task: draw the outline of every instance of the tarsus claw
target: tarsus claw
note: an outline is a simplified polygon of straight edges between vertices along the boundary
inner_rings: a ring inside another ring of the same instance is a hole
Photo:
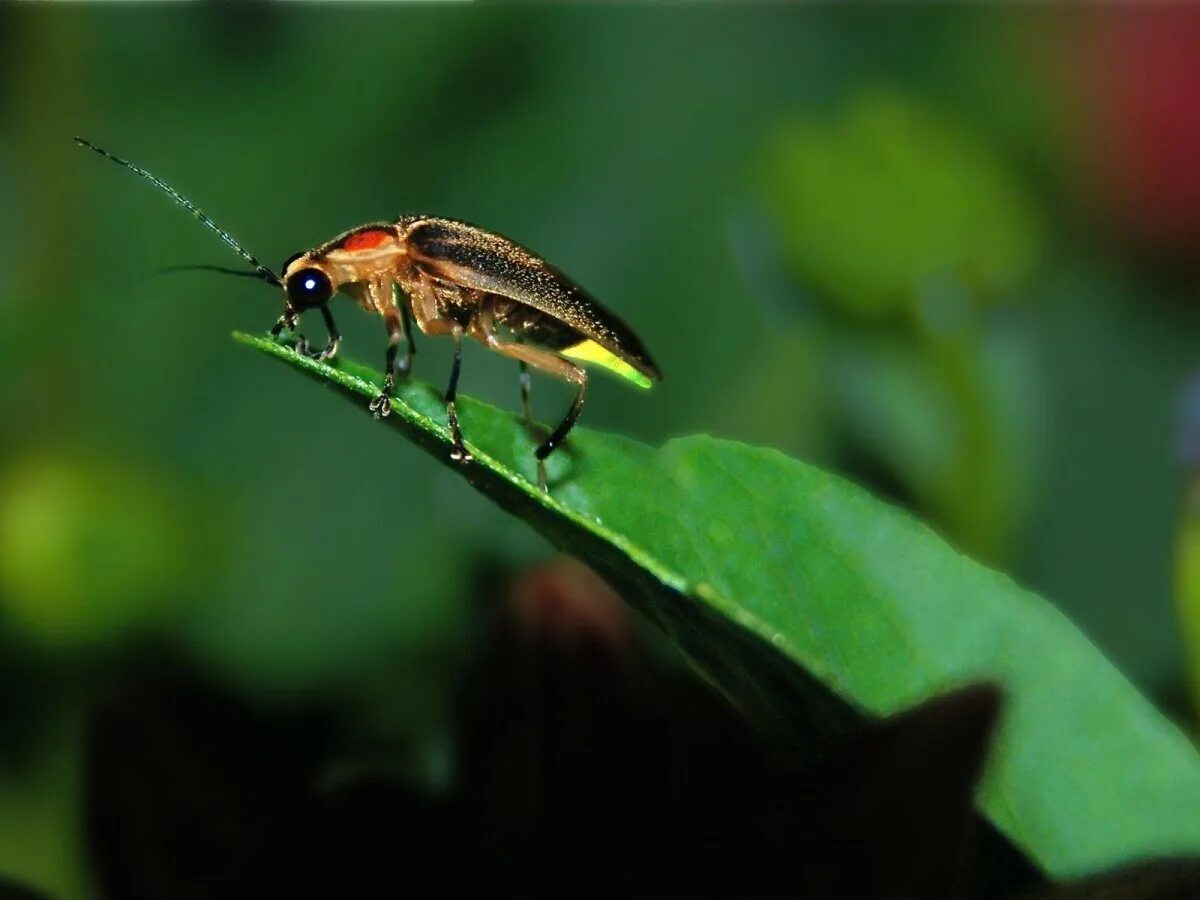
[[[386,394],[382,393],[371,401],[369,405],[370,410],[376,419],[389,416],[392,410],[389,397]]]

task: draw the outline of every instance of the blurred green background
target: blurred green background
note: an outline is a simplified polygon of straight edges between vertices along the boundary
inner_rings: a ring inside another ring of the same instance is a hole
[[[258,705],[336,710],[348,730],[389,746],[428,778],[448,778],[443,737],[444,694],[468,652],[477,573],[548,557],[542,539],[475,496],[460,480],[325,392],[233,344],[230,330],[265,330],[279,313],[279,298],[252,281],[153,272],[175,262],[237,263],[211,235],[139,180],[71,145],[80,133],[171,181],[270,265],[358,223],[425,211],[472,220],[536,248],[637,328],[667,375],[648,395],[597,380],[583,424],[655,442],[698,431],[773,446],[846,474],[915,511],[961,548],[1056,601],[1144,689],[1186,719],[1187,649],[1173,605],[1173,571],[1191,558],[1176,426],[1181,390],[1200,361],[1200,106],[1200,15],[1192,9],[650,7],[645,9],[213,4],[172,7],[0,8],[0,673],[0,870],[80,896],[86,879],[77,861],[77,736],[81,711],[113,674],[151,665],[199,672]],[[468,347],[462,390],[517,409],[512,365]],[[382,323],[335,303],[348,355],[375,364],[385,347]],[[449,369],[447,346],[420,338],[415,375],[442,384]],[[538,417],[552,421],[569,400],[562,387],[534,378]]]

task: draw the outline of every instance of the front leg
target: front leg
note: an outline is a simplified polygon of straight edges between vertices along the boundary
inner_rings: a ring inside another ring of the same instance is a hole
[[[283,330],[294,331],[296,326],[297,314],[295,310],[290,303],[285,304],[283,313],[271,329],[270,334],[272,338],[278,338]]]
[[[298,340],[296,347],[297,352],[310,358],[322,362],[335,358],[340,346],[341,337],[328,306],[324,304],[321,309],[328,335],[328,341],[325,347],[320,351],[314,351],[302,334]]]

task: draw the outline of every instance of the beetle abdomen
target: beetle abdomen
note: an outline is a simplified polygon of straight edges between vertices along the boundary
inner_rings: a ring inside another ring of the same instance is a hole
[[[456,322],[466,329],[479,307],[480,292],[450,282],[435,280],[434,289],[437,296],[438,315]]]
[[[531,307],[494,296],[496,322],[509,330],[513,335],[556,352],[569,359],[606,369],[643,388],[651,388],[652,382],[648,376],[592,339],[552,317]]]
[[[407,244],[410,256],[442,279],[512,300],[541,313],[543,322],[555,321],[563,330],[546,332],[547,340],[565,341],[564,332],[594,342],[615,360],[623,360],[626,366],[653,380],[661,379],[660,372],[637,336],[623,321],[603,307],[583,289],[560,271],[525,248],[503,237],[458,220],[431,217],[398,219],[397,226]]]
[[[494,300],[496,306],[495,321],[509,330],[513,335],[551,350],[560,350],[579,342],[586,337],[555,319],[531,307],[499,297]]]

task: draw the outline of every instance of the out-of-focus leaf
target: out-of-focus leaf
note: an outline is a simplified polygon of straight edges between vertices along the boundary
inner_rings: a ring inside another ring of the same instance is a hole
[[[711,428],[718,433],[738,434],[747,440],[783,447],[811,458],[827,458],[832,456],[829,399],[827,395],[825,370],[830,350],[828,333],[819,327],[803,325],[765,337],[742,369],[733,374],[712,401]]]
[[[1175,601],[1185,653],[1190,693],[1194,707],[1200,708],[1200,482],[1193,476],[1186,492],[1176,538],[1175,557]]]
[[[1028,344],[1017,334],[997,329],[951,341],[925,341],[916,345],[883,334],[839,341],[833,371],[834,405],[857,445],[859,454],[878,461],[899,482],[927,516],[970,553],[992,562],[1006,560],[1028,513],[1041,467],[1038,452],[1043,413]]]
[[[982,810],[1051,875],[1076,874],[1147,856],[1200,851],[1200,757],[1182,734],[1157,712],[1073,626],[1046,602],[955,552],[921,524],[838,478],[769,450],[699,436],[674,440],[658,450],[621,438],[578,429],[566,451],[551,458],[551,494],[540,492],[534,480],[533,440],[515,416],[464,398],[460,418],[476,462],[457,469],[474,487],[606,576],[674,641],[715,684],[797,753],[817,749],[857,712],[890,715],[957,684],[982,679],[1000,682],[1012,702],[979,800]],[[449,440],[440,393],[415,380],[401,387],[389,424],[449,466]],[[344,360],[335,368],[307,359],[268,339],[239,335],[239,340],[324,383],[364,409],[382,381],[378,374]]]
[[[58,713],[27,758],[18,760],[7,758],[0,774],[0,874],[41,890],[58,900],[81,900],[91,897],[83,837],[79,824],[81,803],[80,728],[77,709],[66,708]],[[4,885],[0,882],[0,898],[7,898]]]
[[[1193,376],[1183,390],[1180,403],[1176,442],[1178,456],[1188,471],[1175,538],[1174,583],[1175,604],[1184,651],[1189,690],[1194,708],[1200,709],[1200,476],[1200,377]]]
[[[915,100],[885,92],[861,95],[833,122],[796,121],[780,130],[768,157],[767,192],[782,231],[784,249],[792,263],[827,295],[851,311],[867,316],[892,312],[911,302],[917,287],[933,276],[950,275],[961,279],[978,296],[986,299],[1009,292],[1031,268],[1040,242],[1041,223],[1028,196],[990,149]]]
[[[73,649],[108,644],[144,631],[168,612],[165,602],[177,595],[185,578],[187,540],[168,489],[132,467],[59,456],[22,460],[9,467],[0,483],[0,613],[8,625],[41,646]]]
[[[1181,858],[1150,861],[1106,872],[1038,893],[1032,900],[1185,900],[1200,895],[1200,858]]]
[[[27,886],[16,883],[0,876],[0,900],[47,900],[48,895]]]

